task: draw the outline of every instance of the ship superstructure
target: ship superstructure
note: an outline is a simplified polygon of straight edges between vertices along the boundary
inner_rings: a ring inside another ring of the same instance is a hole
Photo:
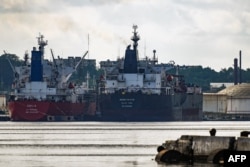
[[[76,85],[73,83],[69,82],[69,78],[76,69],[87,54],[87,52],[83,55],[82,59],[71,66],[65,64],[63,59],[58,56],[56,60],[51,49],[53,61],[50,61],[44,58],[45,46],[49,43],[44,40],[44,36],[40,35],[38,38],[38,48],[34,47],[31,53],[31,62],[29,62],[29,57],[27,51],[25,54],[25,58],[24,65],[19,67],[14,68],[15,75],[12,87],[14,91],[11,95],[8,104],[11,120],[18,121],[33,121],[56,120],[56,119],[63,120],[72,120],[79,119],[85,116],[95,115],[95,102],[94,95],[90,93],[89,89],[80,85]],[[85,98],[87,95],[88,99]]]
[[[105,71],[104,75],[101,79],[99,87],[99,103],[98,108],[101,113],[102,120],[111,120],[118,121],[116,120],[131,121],[157,121],[200,120],[201,118],[202,95],[200,87],[194,86],[188,87],[185,83],[181,75],[168,73],[168,70],[179,67],[172,62],[165,64],[158,64],[158,61],[156,57],[156,51],[154,50],[152,59],[146,58],[142,60],[139,59],[138,46],[138,42],[140,38],[137,32],[137,26],[133,25],[133,35],[131,39],[133,42],[133,46],[129,45],[126,49],[124,58],[121,58],[115,61],[104,61],[100,62],[100,66]]]

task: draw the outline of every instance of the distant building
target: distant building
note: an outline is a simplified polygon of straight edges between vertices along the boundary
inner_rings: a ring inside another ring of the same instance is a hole
[[[250,118],[250,106],[249,108],[250,100],[250,84],[244,83],[246,84],[233,85],[226,88],[222,90],[217,93],[204,93],[203,96],[203,114],[213,113],[216,114],[224,114],[238,116],[244,117],[245,116]]]
[[[84,59],[82,62],[83,67],[84,66],[89,66],[87,65],[92,66],[96,67],[96,60],[94,59]]]
[[[226,88],[230,86],[234,85],[234,83],[229,83],[226,82],[222,83],[210,83],[210,92],[214,92],[214,93]]]
[[[218,93],[203,93],[203,113],[226,113],[227,107],[227,96],[226,94]]]
[[[0,93],[0,113],[2,114],[4,113],[1,113],[6,111],[6,96],[5,95],[1,95]]]
[[[81,57],[75,57],[71,56],[66,59],[63,59],[66,64],[67,65],[74,66],[78,65],[77,64],[81,59]],[[94,59],[83,59],[80,65],[84,67],[88,66],[92,66],[96,67],[96,60]]]

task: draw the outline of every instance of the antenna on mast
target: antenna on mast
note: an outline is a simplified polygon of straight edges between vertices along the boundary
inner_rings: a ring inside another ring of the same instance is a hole
[[[134,28],[133,35],[131,38],[131,40],[134,42],[133,47],[134,45],[134,50],[137,50],[138,43],[137,43],[140,39],[139,34],[138,36],[136,29],[137,31],[138,26],[137,25],[133,25],[133,30]]]
[[[44,48],[48,43],[47,39],[45,42],[44,37],[41,33],[39,33],[39,37],[37,37],[38,41],[39,51],[43,52],[42,53],[42,56],[44,56]]]
[[[89,58],[90,53],[89,50],[89,33],[88,35],[88,60]]]

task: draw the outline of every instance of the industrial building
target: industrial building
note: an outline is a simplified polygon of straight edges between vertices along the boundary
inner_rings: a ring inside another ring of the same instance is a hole
[[[223,119],[221,120],[228,119],[250,120],[250,84],[248,83],[243,83],[245,84],[241,84],[230,86],[222,90],[217,93],[204,93],[203,96],[203,111],[204,119]]]
[[[1,94],[0,95],[0,112],[2,112],[6,110],[6,96]]]

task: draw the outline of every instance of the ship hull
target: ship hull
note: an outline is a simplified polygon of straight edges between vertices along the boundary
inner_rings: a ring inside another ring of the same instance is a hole
[[[199,100],[201,96],[196,95],[197,97],[193,99],[192,95],[188,95],[184,93],[181,93],[173,95],[161,95],[151,94],[129,93],[124,94],[120,93],[115,93],[111,94],[101,94],[99,100],[99,110],[101,113],[101,119],[104,121],[187,121],[194,121],[201,120],[201,101]]]
[[[201,121],[203,116],[202,111],[203,95],[201,94],[187,94],[187,97],[185,101],[182,105],[182,120],[185,121]]]
[[[28,100],[26,101],[12,101],[8,102],[8,106],[9,110],[10,118],[13,121],[68,121],[81,119],[85,117],[86,116],[94,116],[95,114],[95,103],[88,103],[86,102],[80,103],[58,102],[44,101]]]

